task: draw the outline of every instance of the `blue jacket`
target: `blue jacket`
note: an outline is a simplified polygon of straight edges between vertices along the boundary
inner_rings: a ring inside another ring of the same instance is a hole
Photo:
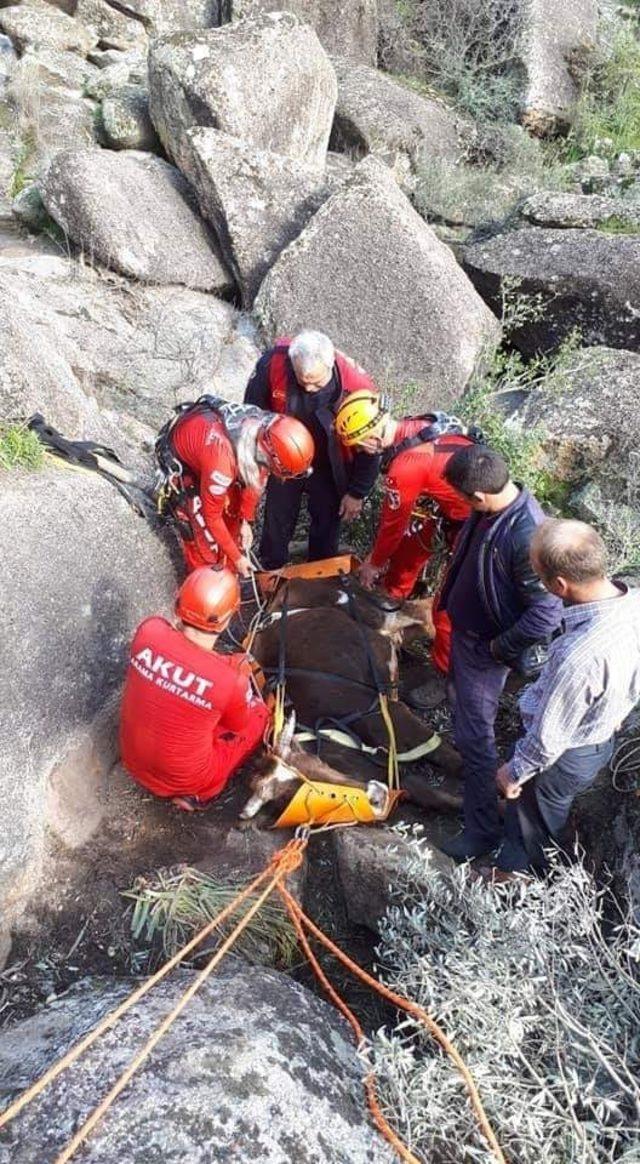
[[[524,488],[518,498],[499,515],[491,525],[480,547],[478,558],[478,592],[486,614],[495,627],[491,651],[496,658],[512,667],[524,651],[534,643],[548,641],[559,625],[563,614],[563,605],[560,599],[546,591],[531,565],[529,557],[530,542],[535,529],[544,519],[545,515],[536,499]],[[439,605],[444,609],[474,529],[482,514],[473,512],[461,529],[441,593]]]

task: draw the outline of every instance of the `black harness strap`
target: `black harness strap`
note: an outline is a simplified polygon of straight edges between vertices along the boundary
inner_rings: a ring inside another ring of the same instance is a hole
[[[373,684],[334,673],[308,668],[302,668],[285,666],[284,671],[284,676],[301,676],[316,677],[334,682],[338,681],[354,687],[371,692],[377,692],[377,688]],[[280,682],[280,667],[268,667],[262,666],[261,668],[265,675],[277,677],[276,682]]]
[[[387,695],[393,697],[396,693],[395,684],[383,682],[377,668],[366,631],[356,604],[349,575],[345,575],[344,583],[347,596],[350,615],[357,625],[365,648],[368,664],[378,696]]]

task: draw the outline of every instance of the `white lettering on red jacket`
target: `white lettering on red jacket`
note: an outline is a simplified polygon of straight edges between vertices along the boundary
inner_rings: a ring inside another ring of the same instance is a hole
[[[149,648],[143,648],[132,660],[134,667],[146,678],[151,679],[155,678],[157,684],[168,690],[175,688],[174,692],[182,696],[191,694],[200,699],[204,697],[207,689],[213,687],[213,682],[202,677],[191,671],[185,672],[184,668],[159,654],[154,655],[153,651]]]

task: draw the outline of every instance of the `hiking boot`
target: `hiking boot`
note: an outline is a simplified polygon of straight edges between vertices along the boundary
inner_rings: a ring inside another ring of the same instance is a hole
[[[493,837],[473,835],[464,830],[456,836],[443,842],[439,846],[444,853],[459,863],[474,859],[497,849],[501,839],[499,835]]]

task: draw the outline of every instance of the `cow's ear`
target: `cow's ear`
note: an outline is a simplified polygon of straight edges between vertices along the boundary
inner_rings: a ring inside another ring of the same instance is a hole
[[[289,756],[292,749],[296,724],[296,714],[294,709],[286,722],[275,746],[274,751],[281,759],[286,760]]]

